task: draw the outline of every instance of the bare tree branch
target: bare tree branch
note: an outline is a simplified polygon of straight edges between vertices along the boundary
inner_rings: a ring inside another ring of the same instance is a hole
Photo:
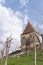
[[[11,41],[14,39],[10,36],[13,34],[10,34],[10,35],[7,39],[5,43],[6,45],[5,44],[6,50],[6,54],[5,65],[7,65],[8,55],[11,43]]]

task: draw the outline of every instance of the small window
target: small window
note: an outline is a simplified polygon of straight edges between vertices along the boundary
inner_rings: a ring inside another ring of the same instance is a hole
[[[23,36],[23,39],[25,39],[25,36]]]

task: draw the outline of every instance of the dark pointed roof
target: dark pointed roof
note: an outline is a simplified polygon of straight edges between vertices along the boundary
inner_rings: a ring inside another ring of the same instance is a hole
[[[30,23],[29,21],[28,23],[22,34],[25,34],[35,31],[33,27]]]

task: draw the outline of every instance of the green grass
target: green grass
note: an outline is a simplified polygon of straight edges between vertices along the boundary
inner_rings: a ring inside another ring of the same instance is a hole
[[[34,52],[32,51],[29,55],[25,56],[27,55],[22,55],[18,58],[9,58],[8,61],[8,65],[34,65]],[[40,51],[37,51],[37,65],[43,65],[43,51],[40,55]],[[0,65],[4,65],[4,62],[3,62],[1,63],[0,64]]]

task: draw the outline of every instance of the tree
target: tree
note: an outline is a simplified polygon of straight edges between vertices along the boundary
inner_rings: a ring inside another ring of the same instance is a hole
[[[2,57],[1,58],[1,63],[3,61],[4,53],[4,48],[1,50],[0,51]],[[4,44],[1,40],[0,42],[3,46]]]
[[[8,55],[11,43],[11,41],[14,39],[11,38],[11,34],[7,39],[5,43],[6,50],[6,54],[5,57],[6,55],[5,61],[5,65],[7,65]]]
[[[34,49],[34,65],[36,65],[36,45],[35,34],[33,32],[33,37]]]
[[[2,59],[3,61],[4,54],[4,50],[6,52],[5,55],[5,64],[3,65],[7,65],[8,55],[11,43],[11,41],[14,39],[10,36],[13,34],[9,34],[11,35],[6,39],[5,44],[1,41],[0,42],[0,43],[4,45],[4,47],[2,51],[1,49]]]

